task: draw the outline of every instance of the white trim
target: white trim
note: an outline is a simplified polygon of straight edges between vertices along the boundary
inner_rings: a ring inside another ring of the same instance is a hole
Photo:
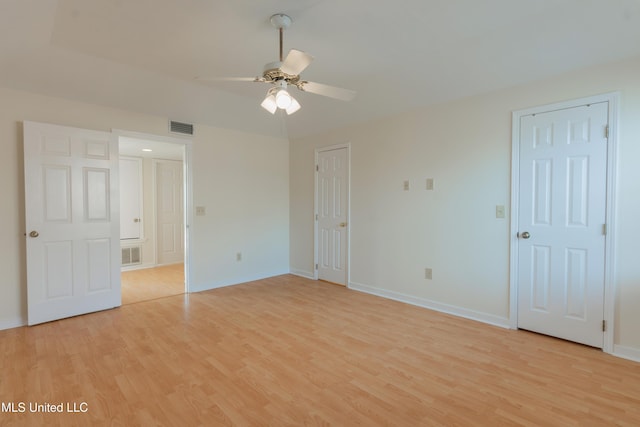
[[[605,283],[604,306],[604,318],[608,326],[604,335],[603,351],[610,353],[615,351],[614,342],[616,295],[617,295],[615,246],[616,226],[617,174],[618,141],[619,117],[619,93],[609,93],[607,97],[609,104],[609,128],[607,152],[607,196],[606,215],[607,233],[605,237]]]
[[[290,274],[294,275],[313,280],[317,280],[316,279],[313,272],[306,271],[297,269],[291,269]]]
[[[636,348],[628,347],[617,344],[613,346],[613,350],[612,355],[637,362],[640,362],[640,350]]]
[[[436,311],[500,327],[505,328],[510,328],[509,319],[485,313],[467,309],[422,298],[382,289],[354,282],[350,282],[348,287],[353,290],[362,292],[405,303]]]
[[[350,284],[350,238],[351,222],[350,215],[351,211],[350,207],[351,197],[351,145],[348,141],[347,143],[338,144],[316,148],[314,152],[314,210],[313,214],[314,230],[314,250],[313,271],[314,269],[313,279],[318,281],[318,268],[315,267],[318,265],[318,222],[317,218],[318,212],[318,169],[317,171],[319,153],[334,150],[343,149],[347,149],[347,165],[348,169],[347,180],[347,214],[346,253],[346,285]]]
[[[152,221],[151,231],[153,247],[153,261],[154,265],[159,266],[158,247],[159,246],[158,239],[158,231],[157,233],[158,226],[157,215],[158,217],[157,194],[157,162],[160,160],[152,157],[151,162],[151,201]]]
[[[183,199],[184,207],[184,264],[185,286],[185,293],[191,292],[190,280],[192,275],[191,255],[191,244],[192,240],[190,226],[193,221],[193,211],[192,207],[193,191],[192,162],[192,140],[186,137],[164,136],[124,130],[118,129],[112,129],[112,133],[117,137],[126,137],[146,140],[154,142],[160,142],[178,144],[184,146],[183,171],[184,195]],[[157,256],[153,261],[157,264]],[[155,230],[155,224],[153,224],[153,230]],[[151,171],[154,175],[156,171]]]
[[[0,330],[14,329],[15,328],[22,327],[27,325],[27,320],[21,317],[18,317],[13,319],[5,320],[0,321]]]
[[[519,227],[518,220],[519,200],[518,196],[520,118],[526,115],[576,107],[588,104],[608,102],[608,115],[609,135],[607,149],[607,190],[606,211],[607,233],[605,237],[605,273],[603,314],[607,327],[604,333],[603,352],[615,354],[614,344],[615,328],[615,297],[617,293],[616,284],[615,256],[614,252],[616,227],[615,222],[616,215],[615,210],[617,163],[619,92],[612,92],[578,99],[513,111],[512,116],[512,149],[511,172],[511,216],[510,239],[510,312],[509,324],[511,328],[517,329],[517,282],[518,274],[517,251],[518,246],[516,237]]]

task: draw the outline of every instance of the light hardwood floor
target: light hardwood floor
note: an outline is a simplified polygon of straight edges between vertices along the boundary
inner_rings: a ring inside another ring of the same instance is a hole
[[[122,296],[122,304],[129,304],[170,296],[178,295],[184,293],[184,264],[181,263],[151,268],[121,272]]]
[[[1,413],[1,425],[51,425],[286,426],[321,425],[346,426],[505,426],[640,426],[640,365],[587,347],[523,331],[506,330],[353,291],[340,287],[287,275],[200,293],[169,297],[37,326],[0,331],[1,402],[87,403],[87,413],[57,414]]]

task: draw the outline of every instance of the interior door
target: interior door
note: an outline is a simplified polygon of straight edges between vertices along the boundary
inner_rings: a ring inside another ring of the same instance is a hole
[[[518,327],[601,348],[603,343],[605,246],[608,102],[599,103],[520,117],[520,162],[518,237]]]
[[[30,325],[115,307],[121,305],[119,242],[118,155],[117,140],[107,133],[25,121],[24,128],[25,177],[28,319]]]
[[[184,240],[183,162],[174,160],[156,160],[156,168],[157,244],[158,264],[169,264],[184,262]]]
[[[142,158],[130,158],[120,157],[119,162],[120,192],[120,239],[140,239],[142,236],[142,196]]]
[[[348,179],[349,175],[348,154],[347,148],[340,148],[318,152],[317,182],[318,188],[317,192],[318,202],[318,278],[323,280],[342,285],[347,285],[347,243],[348,235],[347,231],[348,223]]]

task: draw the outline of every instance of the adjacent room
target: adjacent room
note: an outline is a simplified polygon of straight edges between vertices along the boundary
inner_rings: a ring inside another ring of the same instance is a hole
[[[265,425],[522,426],[640,425],[640,170],[640,3],[635,0],[489,0],[407,0],[399,3],[322,0],[240,0],[168,1],[2,0],[0,8],[0,186],[5,202],[0,207],[0,425]]]
[[[185,261],[184,240],[185,231],[184,210],[185,201],[184,196],[185,183],[184,178],[184,145],[177,142],[162,142],[122,136],[118,140],[119,155],[120,209],[121,284],[122,304],[129,304],[185,293],[184,266]]]

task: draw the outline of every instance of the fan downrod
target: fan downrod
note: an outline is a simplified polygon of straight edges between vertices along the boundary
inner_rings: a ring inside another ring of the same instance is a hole
[[[279,61],[282,62],[283,60],[283,30],[289,28],[293,20],[286,14],[279,13],[271,16],[270,21],[273,26],[278,29],[279,35]]]

